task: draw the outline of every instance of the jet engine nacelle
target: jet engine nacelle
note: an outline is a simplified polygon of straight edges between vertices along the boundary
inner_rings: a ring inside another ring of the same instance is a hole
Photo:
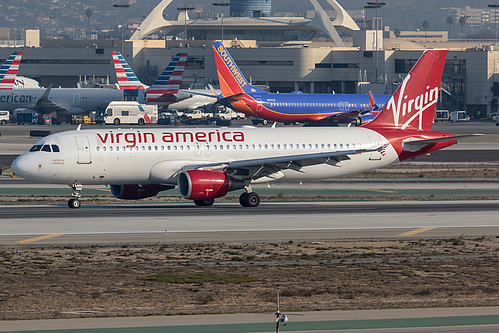
[[[119,199],[133,200],[134,199],[142,199],[154,196],[158,194],[160,190],[160,184],[149,184],[145,185],[135,184],[122,184],[120,185],[110,185],[111,192],[113,196]]]
[[[188,170],[180,173],[178,177],[178,186],[181,196],[186,199],[197,200],[205,200],[225,196],[230,191],[244,188],[245,185],[243,181],[233,179],[226,173],[222,171],[196,170]]]

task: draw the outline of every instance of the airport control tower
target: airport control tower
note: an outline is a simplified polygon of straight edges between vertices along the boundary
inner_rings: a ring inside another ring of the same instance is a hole
[[[230,15],[234,17],[270,17],[271,15],[272,0],[230,0]]]

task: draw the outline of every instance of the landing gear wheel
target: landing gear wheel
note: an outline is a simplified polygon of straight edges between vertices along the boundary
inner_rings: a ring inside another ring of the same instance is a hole
[[[267,124],[268,126],[268,120],[267,119],[263,119],[262,121],[262,125],[266,126]]]
[[[77,199],[73,198],[68,201],[68,204],[69,208],[75,209],[80,207],[81,205],[80,201]]]
[[[204,207],[207,206],[212,206],[214,203],[214,198],[210,198],[212,199],[198,200],[194,200],[195,205],[198,206]]]
[[[257,207],[260,203],[260,198],[258,194],[254,192],[245,192],[240,195],[239,201],[242,207]]]

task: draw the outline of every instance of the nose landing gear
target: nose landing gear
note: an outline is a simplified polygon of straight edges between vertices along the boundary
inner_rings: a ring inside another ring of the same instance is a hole
[[[69,185],[71,188],[73,192],[72,193],[72,197],[68,202],[69,209],[70,208],[75,209],[80,207],[81,206],[80,197],[81,197],[80,192],[82,189],[82,185],[75,182],[74,184]]]

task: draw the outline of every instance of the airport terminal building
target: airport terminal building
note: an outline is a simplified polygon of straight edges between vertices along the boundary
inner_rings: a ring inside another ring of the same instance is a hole
[[[151,84],[159,75],[177,52],[188,52],[188,58],[182,82],[183,87],[210,82],[216,86],[218,81],[211,41],[223,39],[224,43],[247,79],[254,84],[265,86],[272,92],[285,92],[298,91],[320,93],[366,93],[368,88],[374,92],[391,94],[426,48],[445,48],[449,50],[444,72],[440,108],[452,110],[466,110],[471,117],[482,118],[498,111],[499,86],[499,48],[494,43],[454,42],[438,40],[414,41],[407,38],[392,38],[381,30],[361,30],[335,0],[328,0],[337,13],[334,20],[326,19],[327,13],[321,8],[315,8],[315,13],[309,18],[283,17],[277,18],[269,17],[268,1],[262,1],[262,7],[239,8],[240,14],[224,18],[218,17],[189,19],[187,11],[180,11],[176,21],[166,21],[154,11],[161,12],[172,0],[162,0],[130,38],[122,44],[120,40],[44,40],[41,47],[25,47],[19,75],[35,78],[44,86],[74,87],[81,79],[96,77],[112,83],[116,82],[111,52],[123,49],[124,56],[140,79],[146,84]],[[0,58],[6,59],[16,48],[4,47],[0,49]],[[149,39],[158,30],[168,30],[168,37],[159,39]]]

